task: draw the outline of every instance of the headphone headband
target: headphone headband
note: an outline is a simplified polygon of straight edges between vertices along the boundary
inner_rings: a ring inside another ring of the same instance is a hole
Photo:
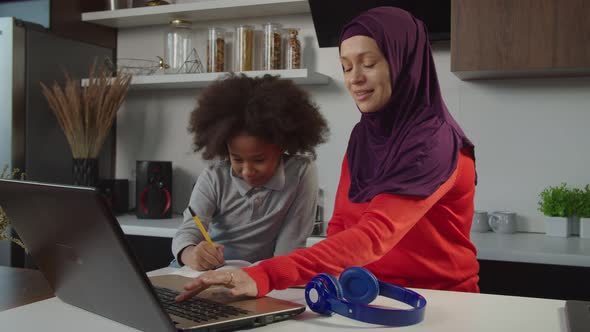
[[[329,274],[320,274],[312,279],[307,285],[305,290],[306,302],[312,310],[321,314],[329,315],[336,313],[350,318],[369,323],[391,326],[403,326],[412,325],[420,322],[424,319],[425,309],[427,302],[425,298],[416,292],[403,287],[378,281],[368,270],[358,267],[352,267],[344,271],[338,280]],[[412,309],[387,309],[368,305],[378,294],[411,305]]]

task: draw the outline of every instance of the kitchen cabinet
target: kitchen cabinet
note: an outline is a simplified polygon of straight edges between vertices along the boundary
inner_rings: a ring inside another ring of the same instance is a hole
[[[484,260],[479,260],[480,267],[479,278],[480,293],[528,297],[544,298],[566,300],[577,300],[590,301],[590,288],[587,283],[590,278],[590,268],[582,266],[570,266],[546,264]]]
[[[490,78],[572,76],[590,75],[590,0],[453,0],[451,7],[451,71],[461,79],[475,79]]]
[[[105,0],[86,0],[82,1],[76,0],[50,0],[50,30],[57,35],[99,46],[116,49],[117,29],[110,27],[91,24],[83,21],[80,16],[82,12],[94,10],[104,9],[106,5]]]

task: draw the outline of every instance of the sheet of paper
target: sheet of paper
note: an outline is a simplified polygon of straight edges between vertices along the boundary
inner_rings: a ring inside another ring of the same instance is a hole
[[[192,278],[198,277],[206,271],[196,271],[185,265],[180,268],[168,268],[171,270],[166,270],[167,274],[174,274]],[[241,260],[226,260],[226,263],[222,266],[215,270],[220,270],[236,268],[242,268],[254,265],[249,262]]]

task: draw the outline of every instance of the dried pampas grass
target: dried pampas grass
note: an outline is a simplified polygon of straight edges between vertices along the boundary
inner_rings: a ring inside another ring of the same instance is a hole
[[[57,120],[67,139],[74,159],[93,159],[97,157],[115,119],[117,111],[120,107],[128,91],[131,75],[119,72],[115,77],[111,77],[111,71],[104,66],[93,64],[90,69],[89,77],[87,86],[82,87],[79,80],[71,78],[69,74],[65,72],[65,81],[63,89],[56,81],[50,88],[41,82],[42,92],[48,102],[50,108],[56,116]]]

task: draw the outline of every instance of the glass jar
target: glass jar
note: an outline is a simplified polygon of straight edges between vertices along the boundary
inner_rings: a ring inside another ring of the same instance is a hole
[[[221,28],[210,27],[208,31],[207,56],[207,72],[225,72],[225,30]]]
[[[165,42],[165,61],[168,66],[167,73],[176,73],[187,72],[188,68],[185,64],[192,50],[192,37],[191,22],[177,19],[170,22],[170,27],[166,33]]]
[[[236,28],[235,45],[235,52],[236,58],[234,71],[248,71],[253,70],[254,52],[254,27],[247,25],[243,25]]]
[[[281,26],[276,23],[268,23],[263,25],[264,31],[264,55],[263,70],[270,70],[281,69],[282,51],[282,45]]]
[[[285,69],[299,69],[302,67],[301,56],[301,45],[298,37],[299,29],[287,29],[287,39]]]

